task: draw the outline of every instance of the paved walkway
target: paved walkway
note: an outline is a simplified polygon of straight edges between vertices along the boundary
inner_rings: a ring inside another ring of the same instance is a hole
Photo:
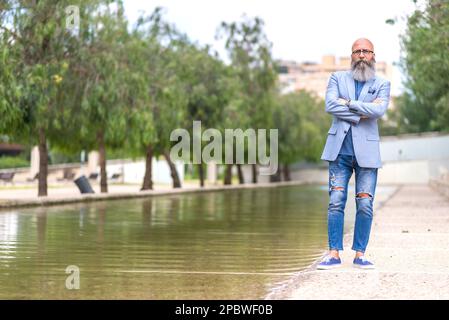
[[[38,187],[37,183],[33,184],[24,184],[6,185],[0,186],[0,200],[28,200],[37,199]],[[55,198],[68,198],[80,196],[81,194],[78,188],[74,182],[64,182],[60,183],[49,183],[48,191],[48,197]],[[141,184],[108,183],[108,192],[112,194],[121,193],[138,193],[141,187]],[[165,191],[173,189],[172,188],[171,184],[154,184],[154,190],[161,190]],[[90,182],[91,185],[96,194],[100,194],[100,185],[96,182]],[[191,182],[183,184],[183,187],[190,188],[198,187],[198,183],[189,183]]]
[[[31,206],[72,203],[76,202],[100,200],[144,197],[195,192],[204,192],[235,189],[260,188],[294,185],[299,185],[308,183],[308,181],[294,181],[271,183],[245,184],[241,185],[237,184],[229,185],[211,185],[207,184],[204,188],[199,187],[199,182],[184,182],[183,187],[174,189],[170,185],[154,184],[154,190],[140,191],[141,185],[123,184],[108,184],[108,193],[100,193],[100,188],[97,183],[93,184],[94,194],[80,194],[80,192],[74,183],[68,183],[56,185],[50,185],[47,197],[37,197],[37,186],[25,186],[21,185],[7,186],[0,187],[0,209],[25,206]]]
[[[428,186],[403,186],[379,209],[375,213],[371,237],[366,255],[376,263],[377,270],[360,270],[352,267],[353,252],[350,248],[352,241],[352,231],[345,236],[345,249],[341,254],[343,265],[340,269],[324,271],[316,270],[316,263],[307,270],[298,274],[268,299],[405,299],[449,299],[449,200],[436,192]]]

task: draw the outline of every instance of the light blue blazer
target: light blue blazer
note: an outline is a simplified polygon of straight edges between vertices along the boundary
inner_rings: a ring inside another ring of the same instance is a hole
[[[327,140],[321,158],[322,160],[333,161],[337,158],[347,131],[351,127],[352,132],[354,152],[358,163],[360,167],[373,168],[378,168],[382,167],[379,145],[379,137],[377,120],[385,114],[390,100],[390,82],[377,76],[366,82],[356,102],[355,97],[355,85],[354,80],[350,71],[340,71],[332,74],[330,78],[326,93],[325,104],[325,111],[333,116],[333,120],[332,125],[328,132]],[[338,103],[339,97],[351,101],[349,108],[343,104]],[[363,115],[368,118],[362,118]]]

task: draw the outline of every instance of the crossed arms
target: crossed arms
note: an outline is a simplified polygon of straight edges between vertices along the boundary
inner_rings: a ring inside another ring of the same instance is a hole
[[[390,93],[390,83],[388,80],[380,86],[377,98],[372,102],[350,101],[349,105],[346,105],[347,101],[339,96],[336,74],[332,74],[327,88],[325,108],[327,113],[331,114],[342,120],[343,120],[357,124],[362,119],[368,119],[366,118],[376,119],[382,117],[385,113],[389,103]]]

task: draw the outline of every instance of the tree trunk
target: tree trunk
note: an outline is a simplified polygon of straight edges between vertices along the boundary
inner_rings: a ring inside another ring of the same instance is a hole
[[[40,210],[35,214],[36,220],[37,245],[37,252],[38,261],[43,263],[46,256],[46,245],[45,241],[47,237],[46,238],[47,224],[47,212],[44,210],[37,209]]]
[[[241,164],[237,164],[237,166],[236,164],[238,172],[239,184],[244,184],[245,182],[244,183],[244,178],[241,166]]]
[[[171,175],[173,182],[173,188],[181,188],[181,184],[178,173],[176,169],[176,167],[170,157],[170,156],[169,152],[165,151],[164,150],[163,154],[168,164],[170,169]]]
[[[100,173],[100,183],[101,193],[107,193],[108,191],[107,179],[106,162],[106,154],[104,138],[104,132],[100,129],[97,134],[97,141],[99,149],[99,153]]]
[[[224,181],[224,185],[231,185],[232,183],[232,164],[226,164],[225,167]]]
[[[204,174],[204,164],[202,162],[198,165],[199,175],[200,183],[200,187],[204,187],[204,179],[205,181]]]
[[[152,164],[153,152],[153,148],[151,144],[150,143],[147,147],[146,154],[146,166],[144,178],[143,183],[141,190],[152,190],[153,188],[152,173]]]
[[[289,165],[287,164],[285,164],[283,169],[284,177],[284,181],[291,181],[290,170]]]
[[[147,199],[142,202],[142,222],[145,227],[149,227],[151,226],[152,216],[153,205],[151,199]]]
[[[257,183],[257,166],[256,164],[252,164],[252,183]]]
[[[38,195],[39,197],[43,196],[47,196],[47,186],[48,164],[48,156],[45,130],[41,128],[39,130],[39,142],[38,146],[39,152],[39,163],[38,186]]]

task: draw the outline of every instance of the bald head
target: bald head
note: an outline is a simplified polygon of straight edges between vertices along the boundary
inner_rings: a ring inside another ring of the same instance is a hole
[[[352,47],[352,51],[354,51],[360,49],[367,49],[373,51],[374,51],[374,47],[372,42],[368,39],[364,38],[359,38],[353,43]]]
[[[351,62],[351,66],[352,74],[354,79],[359,81],[364,82],[370,79],[375,76],[375,58],[374,47],[371,41],[365,38],[360,38],[355,41],[352,47]]]

